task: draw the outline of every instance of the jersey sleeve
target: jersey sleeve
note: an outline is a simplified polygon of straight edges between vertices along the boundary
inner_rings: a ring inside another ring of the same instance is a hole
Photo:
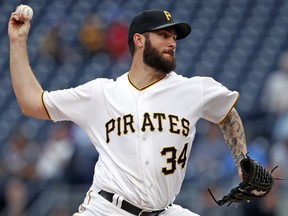
[[[226,116],[234,106],[237,101],[239,97],[239,93],[236,91],[231,91],[221,84],[213,79],[214,78],[208,78],[208,77],[202,79],[202,96],[203,108],[202,112],[203,118],[214,123],[220,123]]]
[[[85,124],[89,119],[89,115],[91,111],[91,103],[93,102],[92,98],[95,86],[97,85],[96,81],[91,81],[87,83],[74,88],[60,90],[48,92],[44,92],[43,97],[43,103],[48,115],[52,121],[56,122],[59,121],[72,121],[81,126],[85,125]]]

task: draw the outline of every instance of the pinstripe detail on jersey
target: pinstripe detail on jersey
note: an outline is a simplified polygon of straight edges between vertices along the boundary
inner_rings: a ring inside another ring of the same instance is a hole
[[[51,118],[46,106],[44,100],[44,95],[45,91],[43,91],[41,95],[41,100],[44,108],[49,119],[51,120]]]
[[[153,85],[161,80],[165,77],[166,77],[166,74],[159,79],[153,82],[142,88],[138,88],[131,80],[128,72],[128,79],[130,84],[135,88],[140,91],[141,91]]]

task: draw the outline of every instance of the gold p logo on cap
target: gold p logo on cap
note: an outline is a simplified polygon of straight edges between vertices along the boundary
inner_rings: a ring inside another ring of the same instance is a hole
[[[163,11],[163,12],[165,15],[167,20],[170,21],[172,17],[170,13],[167,11]]]

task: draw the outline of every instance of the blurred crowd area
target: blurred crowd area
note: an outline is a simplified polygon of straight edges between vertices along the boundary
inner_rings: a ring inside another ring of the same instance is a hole
[[[10,15],[20,3],[30,5],[34,10],[34,16],[31,22],[31,30],[28,42],[28,49],[31,66],[37,78],[45,90],[53,90],[73,87],[99,77],[115,78],[128,70],[131,62],[131,57],[127,50],[127,33],[129,24],[133,16],[145,9],[160,8],[170,11],[175,18],[189,22],[192,27],[192,34],[184,40],[178,42],[176,72],[185,76],[210,76],[229,88],[241,92],[236,107],[243,120],[247,138],[249,155],[270,170],[279,166],[272,174],[279,178],[288,179],[288,42],[288,1],[284,0],[147,0],[32,0],[28,1],[10,0],[0,0],[0,122],[0,215],[11,216],[67,216],[76,211],[92,181],[93,171],[98,155],[82,129],[70,122],[56,123],[31,119],[22,115],[13,92],[9,69],[9,41],[7,33],[7,23]],[[216,198],[220,198],[240,182],[233,160],[218,126],[200,120],[197,126],[197,132],[187,167],[187,174],[181,191],[175,202],[203,216],[288,216],[288,185],[286,180],[276,181],[275,186],[268,196],[258,201],[245,204],[218,207],[206,190],[210,188]]]

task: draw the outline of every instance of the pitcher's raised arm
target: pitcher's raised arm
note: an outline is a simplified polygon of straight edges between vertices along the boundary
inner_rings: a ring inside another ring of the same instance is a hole
[[[42,103],[41,97],[43,90],[41,86],[35,77],[30,66],[27,50],[27,43],[30,27],[30,19],[27,15],[14,12],[11,15],[8,25],[8,32],[10,43],[10,69],[13,87],[14,91],[20,107],[22,111],[25,115],[37,118],[44,119],[49,119]]]

